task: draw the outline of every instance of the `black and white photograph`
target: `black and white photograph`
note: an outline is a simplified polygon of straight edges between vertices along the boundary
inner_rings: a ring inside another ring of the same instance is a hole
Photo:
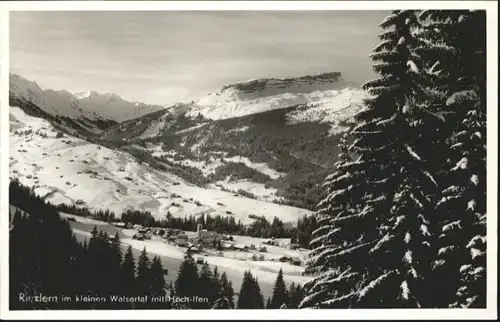
[[[411,8],[402,1],[372,9],[339,8],[328,10],[288,10],[284,1],[267,11],[263,0],[261,10],[150,10],[125,10],[124,2],[114,10],[94,10],[74,9],[9,10],[7,15],[8,41],[1,40],[7,54],[8,75],[3,75],[2,118],[8,118],[8,128],[1,128],[8,141],[0,156],[8,160],[8,177],[2,177],[2,200],[10,215],[2,214],[2,241],[9,241],[2,259],[2,284],[8,279],[8,289],[1,294],[10,314],[28,311],[49,314],[54,311],[105,312],[157,310],[156,318],[173,315],[159,311],[248,310],[242,315],[209,311],[205,317],[251,319],[253,312],[274,312],[272,317],[315,316],[326,310],[380,309],[366,319],[384,318],[382,312],[440,308],[456,317],[496,317],[497,195],[496,122],[496,76],[497,43],[490,43],[491,19],[497,19],[496,6],[482,2],[455,2],[455,6]],[[322,318],[342,318],[342,313],[327,313]]]

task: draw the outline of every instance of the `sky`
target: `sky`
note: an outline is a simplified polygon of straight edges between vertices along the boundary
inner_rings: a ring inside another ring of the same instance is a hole
[[[92,91],[117,94],[127,100],[164,105],[195,100],[209,93],[218,91],[222,86],[250,79],[295,77],[326,72],[341,72],[346,81],[359,85],[375,76],[369,56],[373,48],[378,44],[379,24],[388,13],[384,11],[195,11],[188,12],[174,11],[132,11],[24,12],[10,12],[10,71],[36,82],[44,89],[67,90],[74,93]]]

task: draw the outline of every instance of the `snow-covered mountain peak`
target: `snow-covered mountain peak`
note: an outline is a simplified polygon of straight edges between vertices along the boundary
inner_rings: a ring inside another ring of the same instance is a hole
[[[43,92],[43,90],[36,82],[26,79],[19,75],[15,74],[10,74],[9,77],[10,91],[18,94],[27,95],[35,95],[41,92]]]
[[[34,104],[49,114],[78,119],[82,113],[78,105],[76,98],[70,93],[66,91],[44,90],[35,82],[26,79],[21,76],[14,74],[9,74],[9,91],[11,96],[25,100]]]
[[[95,97],[99,95],[100,94],[95,91],[86,91],[88,92],[83,92],[75,93],[74,95],[78,100],[83,99],[91,97]]]
[[[10,74],[10,95],[16,98],[23,99],[32,103],[51,115],[63,116],[75,119],[82,118],[86,118],[92,120],[100,119],[121,122],[135,118],[163,109],[165,107],[162,106],[126,101],[118,95],[113,93],[102,94],[94,91],[73,94],[65,90],[61,90],[43,89],[34,82],[15,74]]]
[[[106,93],[102,94],[95,91],[89,91],[87,92],[74,94],[76,98],[80,100],[84,100],[88,99],[92,100],[111,101],[123,101],[123,98],[122,98],[118,95],[114,93]]]
[[[247,80],[228,85],[223,87],[220,92],[230,91],[231,90],[245,93],[258,91],[274,93],[287,92],[293,91],[296,94],[298,89],[301,93],[317,90],[323,87],[336,87],[342,86],[343,80],[341,73],[337,72],[331,72],[329,73],[324,73],[313,75],[308,75],[300,77],[290,78],[264,78]]]
[[[209,119],[224,119],[243,116],[292,106],[317,103],[322,104],[329,102],[337,95],[349,96],[346,92],[360,93],[360,89],[350,88],[343,78],[340,72],[330,72],[314,75],[308,75],[300,77],[279,79],[275,78],[264,78],[245,81],[225,86],[218,92],[207,95],[194,103],[189,115],[193,116],[201,115]],[[362,97],[356,94],[351,97]]]

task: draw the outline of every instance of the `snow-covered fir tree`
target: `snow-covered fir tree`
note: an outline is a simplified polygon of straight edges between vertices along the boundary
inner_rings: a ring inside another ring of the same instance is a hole
[[[318,224],[320,228],[313,232],[311,243],[312,248],[310,261],[306,267],[306,273],[313,274],[322,273],[305,286],[309,289],[308,295],[301,304],[305,307],[322,303],[333,298],[338,299],[351,292],[352,284],[357,276],[357,272],[351,271],[353,264],[342,266],[343,261],[336,261],[336,256],[346,245],[355,245],[361,242],[360,238],[364,229],[356,223],[356,207],[363,193],[358,194],[359,183],[363,183],[363,172],[358,170],[353,173],[348,171],[354,169],[360,162],[352,160],[348,151],[348,135],[346,134],[340,139],[339,146],[341,152],[339,160],[335,165],[337,169],[335,173],[326,178],[324,185],[328,192],[328,197],[318,205]],[[325,304],[335,307],[333,303],[329,302]]]
[[[440,139],[436,133],[422,131],[438,120],[434,115],[421,78],[422,59],[414,50],[422,45],[421,41],[413,32],[420,27],[416,12],[411,10],[396,10],[379,25],[384,30],[380,37],[382,43],[376,47],[371,57],[374,61],[374,69],[381,77],[365,84],[364,88],[373,96],[365,101],[366,109],[357,115],[358,123],[351,133],[354,142],[348,149],[357,158],[353,161],[342,161],[337,167],[337,172],[325,181],[329,195],[319,206],[319,215],[322,227],[315,232],[313,259],[309,264],[308,272],[322,272],[306,286],[307,294],[300,307],[431,307],[433,302],[430,277],[430,264],[434,237],[430,221],[439,189],[433,172],[436,168],[434,150],[429,148],[429,144]],[[432,117],[422,117],[423,113]]]
[[[428,56],[431,67],[427,73],[435,82],[434,90],[443,99],[436,103],[441,104],[446,125],[448,159],[445,166],[446,174],[443,178],[442,197],[436,208],[437,227],[439,231],[439,241],[436,259],[433,264],[433,270],[439,307],[485,307],[486,299],[486,142],[486,16],[484,11],[442,11],[430,10],[422,12],[421,19],[427,23],[422,34],[428,45],[421,49]]]
[[[234,309],[230,301],[226,296],[222,296],[216,300],[212,306],[212,309]]]

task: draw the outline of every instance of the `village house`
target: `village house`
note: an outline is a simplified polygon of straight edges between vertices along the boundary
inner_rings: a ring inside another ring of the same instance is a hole
[[[284,262],[289,262],[290,258],[286,256],[283,256],[278,259],[280,261],[278,262],[286,263]]]
[[[228,250],[234,250],[234,244],[225,242],[226,243],[222,243],[221,245],[223,249]]]
[[[186,250],[186,254],[196,254],[200,253],[200,251],[197,247],[193,246],[191,246]]]
[[[133,235],[133,239],[138,240],[144,240],[145,238],[145,236],[144,235],[140,233],[137,233]]]
[[[178,234],[180,235],[177,235],[175,240],[175,244],[182,247],[186,247],[190,244],[189,243],[187,235],[183,234]]]
[[[235,244],[234,247],[235,250],[242,251],[248,251],[249,249],[250,248],[246,245],[242,244]]]
[[[291,265],[297,266],[301,266],[301,259],[297,257],[281,256],[278,260],[283,263],[288,263]]]
[[[292,257],[289,259],[289,263],[292,265],[297,266],[301,266],[301,259],[297,257]]]
[[[216,232],[214,231],[209,231],[206,229],[202,229],[202,225],[198,223],[197,228],[197,237],[198,241],[202,244],[211,244],[215,241],[223,239],[221,238],[223,237]]]
[[[131,228],[133,227],[131,223],[117,222],[113,223],[114,226],[120,228]]]
[[[138,229],[138,232],[141,233],[146,234],[151,232],[151,229],[147,227],[142,227]]]

